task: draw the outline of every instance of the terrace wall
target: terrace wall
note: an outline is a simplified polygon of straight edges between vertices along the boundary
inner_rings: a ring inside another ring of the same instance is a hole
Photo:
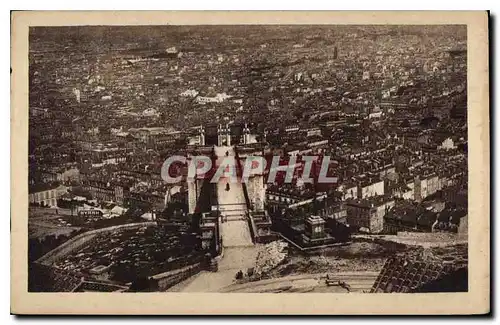
[[[156,222],[143,222],[141,223],[134,223],[103,228],[89,231],[78,235],[62,244],[35,261],[37,263],[49,266],[51,265],[59,259],[64,257],[78,249],[88,242],[93,239],[96,235],[104,233],[111,232],[123,229],[130,229],[142,227],[147,226],[151,226],[156,225]]]
[[[150,277],[150,280],[153,280],[155,289],[160,291],[164,291],[177,284],[196,274],[205,269],[205,265],[202,263],[198,263],[179,269],[159,274]]]
[[[259,229],[261,226],[267,226],[265,223],[263,224],[255,221],[252,215],[252,213],[248,213],[247,218],[252,239],[254,243],[265,244],[279,239],[279,235],[273,232],[269,234],[265,235],[260,235],[259,233]]]

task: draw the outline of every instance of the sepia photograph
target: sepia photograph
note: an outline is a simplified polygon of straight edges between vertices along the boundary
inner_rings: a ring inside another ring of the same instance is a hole
[[[400,19],[372,22],[361,13],[343,17],[349,21],[317,23],[306,15],[284,15],[283,22],[265,21],[263,14],[240,21],[235,11],[224,21],[215,13],[197,13],[210,23],[157,23],[105,23],[99,15],[75,14],[76,23],[50,23],[50,11],[45,24],[29,23],[34,12],[18,16],[25,38],[18,64],[26,66],[11,75],[22,106],[13,107],[13,140],[23,144],[13,149],[23,165],[12,172],[20,189],[12,204],[20,203],[22,217],[12,228],[20,257],[12,257],[26,287],[17,289],[33,297],[41,293],[85,298],[95,294],[110,305],[131,296],[147,305],[151,293],[159,300],[182,295],[187,302],[198,293],[218,294],[229,301],[242,294],[254,294],[252,300],[276,301],[287,296],[304,303],[316,297],[330,313],[366,313],[360,308],[334,309],[336,301],[346,298],[360,301],[395,298],[411,302],[434,297],[420,312],[441,313],[434,293],[456,295],[459,302],[473,293],[477,297],[476,313],[489,311],[489,168],[487,12],[464,12],[455,19],[452,12],[420,13],[422,22],[400,14]],[[48,309],[24,303],[27,311],[58,313],[93,312],[73,306],[53,305]],[[131,313],[164,313],[154,302],[143,310],[136,307]],[[164,18],[188,17],[195,14],[165,13]],[[323,297],[315,293],[331,294],[330,308]],[[277,311],[295,313],[283,304]],[[20,37],[13,28],[13,45]],[[455,306],[456,314],[468,309]],[[409,305],[400,312],[412,313]],[[109,305],[108,311],[122,310]]]

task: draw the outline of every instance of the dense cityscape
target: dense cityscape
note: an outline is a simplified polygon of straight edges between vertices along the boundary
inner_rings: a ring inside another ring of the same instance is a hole
[[[284,26],[247,25],[243,26],[157,26],[31,27],[29,42],[29,290],[64,292],[100,291],[267,292],[402,292],[467,291],[468,168],[467,164],[467,29],[463,25],[401,26],[346,26],[338,25]],[[295,173],[292,182],[266,182],[264,175],[253,175],[248,183],[229,184],[225,179],[213,184],[203,178],[188,179],[188,165],[177,166],[182,180],[174,184],[166,183],[161,170],[166,159],[175,155],[188,159],[203,154],[219,164],[226,157],[234,157],[240,170],[247,156],[298,158],[297,170],[304,170],[303,156],[330,156],[334,184],[303,183]]]

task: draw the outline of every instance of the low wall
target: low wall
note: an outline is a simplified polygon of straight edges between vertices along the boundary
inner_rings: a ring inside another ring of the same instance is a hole
[[[257,229],[253,218],[250,212],[247,213],[247,218],[250,232],[253,243],[257,243]]]
[[[150,280],[154,281],[154,285],[158,291],[164,291],[177,284],[198,273],[206,267],[201,263],[197,263],[192,265],[179,269],[155,275],[150,277]]]
[[[249,197],[248,190],[246,184],[246,182],[242,182],[242,186],[246,204],[249,211],[251,210],[251,202]],[[237,164],[237,168],[241,171],[243,171],[243,167],[241,163],[237,149],[235,147],[235,159]]]
[[[281,238],[303,253],[315,253],[324,249],[339,246],[345,245],[345,243],[343,242],[336,242],[328,244],[315,246],[305,247],[298,245],[297,243],[283,235],[284,234],[279,234],[280,239]]]
[[[272,233],[271,234],[265,235],[260,235],[256,237],[256,243],[262,244],[266,244],[271,242],[280,239],[280,237],[278,234]]]
[[[130,229],[137,228],[145,226],[151,226],[156,225],[156,222],[144,222],[140,223],[134,223],[103,228],[89,231],[78,235],[62,244],[38,259],[34,262],[49,266],[51,265],[59,259],[69,254],[82,246],[94,238],[96,235],[123,229]]]
[[[251,233],[252,239],[254,243],[262,244],[266,244],[273,241],[277,240],[280,238],[278,234],[272,232],[269,234],[263,235],[259,235],[259,225],[258,221],[257,224],[250,212],[248,215],[249,228]]]

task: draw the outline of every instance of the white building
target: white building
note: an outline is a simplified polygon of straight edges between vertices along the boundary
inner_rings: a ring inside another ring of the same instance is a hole
[[[199,92],[193,89],[189,89],[185,91],[180,94],[180,96],[185,97],[192,97],[192,98],[196,97],[199,93]]]
[[[57,207],[57,199],[66,191],[66,187],[59,185],[48,185],[46,186],[34,187],[30,188],[29,193],[29,202],[31,203],[42,204],[46,206]]]
[[[232,97],[233,96],[228,95],[225,93],[218,93],[216,96],[212,97],[201,97],[203,96],[196,97],[196,102],[200,104],[213,103],[221,103],[228,99]]]
[[[452,138],[446,138],[442,143],[438,148],[438,149],[445,150],[455,149],[456,147]]]
[[[358,188],[358,197],[362,199],[363,199],[375,196],[384,195],[385,191],[384,182],[383,180],[375,182],[371,183],[371,182],[364,185],[360,185]]]

